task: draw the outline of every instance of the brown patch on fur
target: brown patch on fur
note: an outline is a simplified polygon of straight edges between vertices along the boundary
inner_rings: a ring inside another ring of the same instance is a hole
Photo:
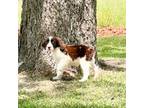
[[[58,37],[54,37],[53,39],[55,44],[54,47],[57,48],[55,47],[60,47],[60,49],[62,52],[66,52],[65,50],[65,46],[64,42],[61,40],[62,39]]]
[[[65,48],[66,53],[69,54],[72,59],[73,60],[77,59],[79,56],[81,58],[85,56],[86,54],[86,60],[88,61],[92,60],[92,58],[94,54],[94,49],[87,47],[89,46],[81,45],[66,45]]]
[[[92,58],[95,53],[94,49],[84,45],[69,45],[63,44],[65,43],[61,40],[62,39],[58,37],[54,37],[54,39],[58,45],[56,46],[60,47],[60,50],[64,53],[69,55],[72,59],[73,60],[77,59],[79,56],[80,58],[85,56],[86,54],[86,60],[88,61],[92,60]]]
[[[92,60],[93,55],[94,57],[95,52],[93,48],[88,48],[86,52],[86,60],[88,61]]]
[[[43,48],[46,49],[46,45],[48,44],[48,39],[44,41],[42,45]]]

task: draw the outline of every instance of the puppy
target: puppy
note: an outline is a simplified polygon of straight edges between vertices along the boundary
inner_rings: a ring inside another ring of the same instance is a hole
[[[52,51],[52,55],[56,63],[56,72],[57,74],[54,78],[53,76],[53,80],[60,80],[62,78],[63,72],[65,68],[71,65],[77,66],[81,65],[80,66],[82,70],[83,76],[79,81],[82,82],[87,80],[90,73],[90,71],[91,67],[94,73],[94,79],[98,76],[99,72],[99,68],[98,65],[95,64],[95,52],[94,48],[88,47],[90,46],[82,45],[70,45],[64,44],[64,43],[59,37],[55,37],[49,36],[47,40],[46,39],[42,45],[42,47],[47,51]]]

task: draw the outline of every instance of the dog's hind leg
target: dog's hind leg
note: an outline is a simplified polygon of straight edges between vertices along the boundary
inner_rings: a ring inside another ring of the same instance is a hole
[[[83,76],[83,77],[78,81],[83,82],[87,80],[89,75],[89,69],[90,71],[89,66],[90,65],[88,61],[85,60],[85,58],[82,58],[80,61],[80,65],[82,70]]]
[[[99,76],[101,71],[98,65],[96,64],[95,63],[94,59],[91,63],[92,69],[94,72],[94,80]]]
[[[94,80],[100,75],[100,71],[99,66],[98,67],[95,63],[94,66]]]

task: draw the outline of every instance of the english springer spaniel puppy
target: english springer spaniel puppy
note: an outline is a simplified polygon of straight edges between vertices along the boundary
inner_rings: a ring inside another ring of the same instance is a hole
[[[99,72],[98,68],[99,68],[95,63],[95,52],[94,48],[88,47],[90,46],[82,45],[70,45],[64,44],[64,42],[58,37],[54,37],[50,36],[42,45],[43,48],[47,51],[52,51],[52,53],[53,57],[56,62],[56,72],[57,74],[54,78],[53,76],[53,80],[58,80],[62,78],[63,72],[66,67],[70,65],[79,66],[79,64],[81,68],[83,73],[83,77],[78,81],[82,82],[87,80],[90,73],[90,71],[91,67],[94,73],[94,79],[96,78]]]

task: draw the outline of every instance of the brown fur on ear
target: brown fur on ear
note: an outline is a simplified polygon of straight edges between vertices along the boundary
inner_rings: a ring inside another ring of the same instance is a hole
[[[48,45],[48,40],[47,40],[43,42],[42,46],[45,50],[46,48],[47,43]]]
[[[54,40],[56,40],[58,48],[59,47],[61,48],[59,49],[63,52],[66,52],[65,47],[64,41],[60,38],[58,37],[54,37]]]
[[[61,38],[57,37],[54,37],[54,40],[56,40],[59,46],[63,46],[64,44],[64,43]]]

